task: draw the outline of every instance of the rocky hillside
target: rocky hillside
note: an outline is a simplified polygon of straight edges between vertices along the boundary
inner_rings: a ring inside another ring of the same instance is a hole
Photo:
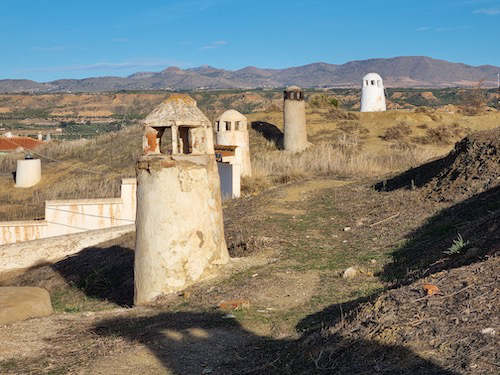
[[[485,65],[476,67],[459,63],[455,63],[424,57],[410,57],[381,58],[349,62],[341,65],[322,63],[315,63],[302,66],[282,69],[263,69],[255,67],[247,67],[234,71],[219,69],[208,66],[186,69],[170,67],[160,72],[139,72],[126,77],[97,77],[82,79],[63,79],[45,83],[26,80],[0,80],[0,92],[59,92],[63,91],[84,92],[97,92],[119,90],[152,90],[159,89],[188,90],[200,88],[213,89],[234,88],[283,87],[290,84],[295,84],[305,87],[343,87],[358,86],[363,75],[372,71],[378,72],[384,78],[386,86],[399,87],[434,87],[471,86],[484,79],[484,86],[496,86],[496,75],[500,68],[495,66]]]

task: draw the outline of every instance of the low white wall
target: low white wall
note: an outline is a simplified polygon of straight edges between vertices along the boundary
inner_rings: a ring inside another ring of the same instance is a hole
[[[5,273],[17,270],[24,269],[45,263],[53,263],[70,255],[75,254],[84,249],[121,236],[135,230],[135,224],[128,225],[67,235],[24,242],[4,245],[0,247],[0,273]]]
[[[0,246],[20,242],[29,241],[95,230],[134,224],[136,215],[136,196],[137,184],[135,178],[122,179],[121,196],[117,198],[89,199],[55,200],[45,202],[45,220],[14,221],[0,222]],[[234,164],[234,157],[225,157],[223,162],[217,162],[223,199],[240,198],[240,164]]]
[[[0,222],[0,245],[65,235],[75,233],[133,224],[135,223],[136,201],[136,179],[122,179],[120,198],[100,199],[82,199],[68,200],[46,201],[45,206],[45,219],[37,221],[20,221]]]
[[[47,231],[48,227],[47,223],[43,220],[31,220],[29,221],[18,221],[0,222],[0,245],[11,243],[36,239],[47,237]]]

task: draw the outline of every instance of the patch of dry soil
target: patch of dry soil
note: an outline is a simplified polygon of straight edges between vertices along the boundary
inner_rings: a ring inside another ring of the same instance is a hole
[[[248,283],[248,298],[252,301],[256,308],[266,308],[276,310],[287,310],[303,304],[310,300],[319,284],[320,280],[319,273],[313,271],[297,273],[298,272],[287,271],[289,272],[278,272],[260,277],[254,277]]]
[[[312,179],[300,184],[294,184],[287,186],[280,190],[280,194],[274,198],[272,202],[265,208],[266,212],[271,214],[275,213],[289,215],[300,215],[305,213],[305,210],[294,209],[289,206],[289,203],[302,201],[310,198],[312,193],[319,190],[343,186],[353,181],[346,180],[321,179]]]

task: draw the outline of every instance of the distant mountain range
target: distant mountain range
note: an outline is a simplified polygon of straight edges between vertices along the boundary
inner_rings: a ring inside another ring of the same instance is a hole
[[[261,87],[266,88],[282,87],[293,84],[308,88],[341,87],[359,87],[363,75],[369,72],[377,72],[382,76],[387,87],[439,87],[472,86],[484,79],[483,86],[488,87],[496,86],[496,78],[500,68],[492,65],[473,66],[425,57],[410,57],[375,59],[353,61],[339,65],[323,63],[315,63],[302,66],[282,69],[263,69],[255,67],[248,67],[233,71],[206,66],[187,69],[170,67],[160,72],[139,72],[126,77],[95,77],[83,79],[64,79],[43,83],[27,80],[0,80],[0,92],[6,93],[25,92],[96,92],[126,90],[165,90],[222,89],[234,88],[249,89]]]

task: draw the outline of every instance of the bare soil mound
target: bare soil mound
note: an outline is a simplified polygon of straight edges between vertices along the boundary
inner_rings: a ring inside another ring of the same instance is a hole
[[[464,199],[492,188],[500,183],[500,128],[493,129],[495,130],[479,132],[465,138],[456,144],[454,149],[443,161],[441,171],[427,184],[425,188],[429,196],[438,200],[451,200],[455,201]]]
[[[475,133],[466,137],[456,144],[453,150],[445,157],[431,162],[410,170],[390,180],[377,184],[376,188],[380,190],[393,190],[401,188],[420,188],[427,198],[438,201],[458,202],[480,193],[491,189],[500,184],[500,127],[494,129]]]
[[[327,331],[308,338],[303,344],[305,350],[315,362],[318,369],[328,369],[333,373],[363,373],[372,368],[375,373],[392,374],[497,374],[500,358],[497,347],[500,324],[499,277],[500,258],[494,257],[482,262],[437,273],[409,285],[384,293],[372,302],[364,304],[360,309],[351,313]],[[424,285],[437,287],[434,294],[427,293]],[[366,350],[367,343],[378,343],[376,348],[371,344],[372,350]],[[355,353],[364,353],[361,361]]]

